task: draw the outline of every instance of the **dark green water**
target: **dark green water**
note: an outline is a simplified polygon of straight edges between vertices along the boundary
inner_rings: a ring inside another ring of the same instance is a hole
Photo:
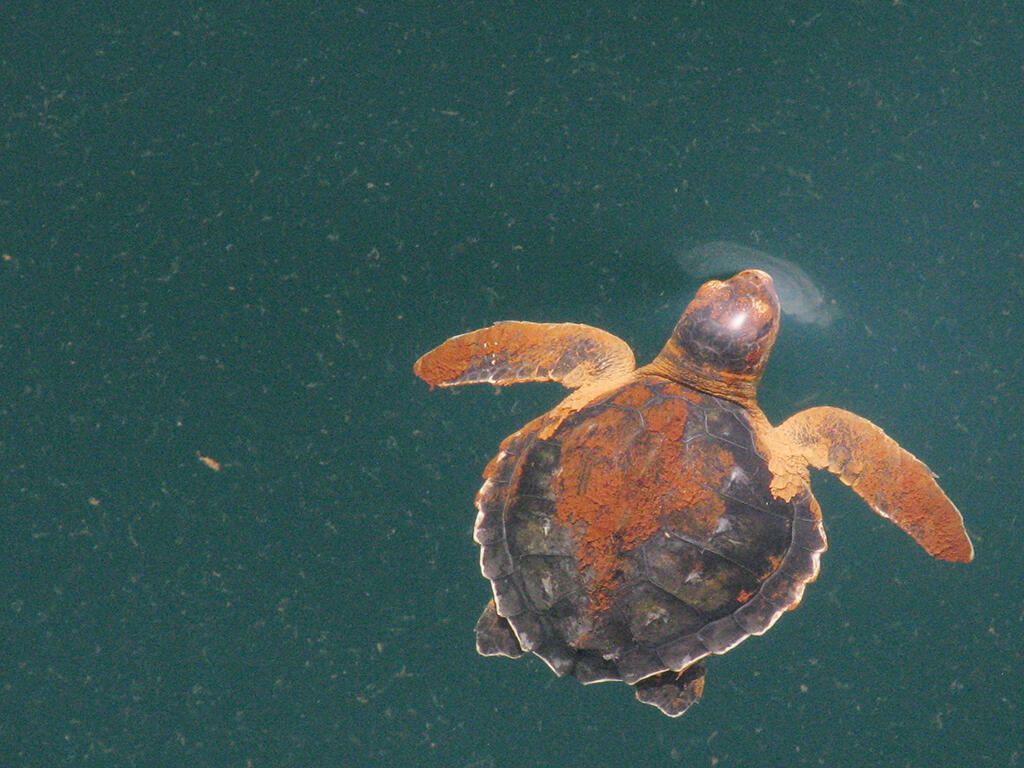
[[[1024,136],[1024,12],[1014,3],[797,3],[591,4],[563,12],[514,3],[363,4],[306,1],[283,4],[12,2],[0,6],[0,541],[0,766],[82,766],[1012,766],[1024,757],[1022,414]],[[695,287],[674,261],[685,248],[722,238],[758,246],[802,266],[843,312],[828,328],[786,324],[762,388],[762,405],[773,420],[811,404],[837,404],[875,420],[933,468],[963,512],[979,555],[969,567],[935,562],[831,477],[815,476],[832,547],[802,605],[767,633],[710,662],[704,701],[679,721],[634,702],[627,687],[557,680],[539,660],[485,660],[474,653],[472,627],[488,595],[470,536],[478,475],[502,438],[559,399],[554,386],[431,392],[410,374],[415,357],[448,336],[503,319],[591,322],[623,336],[645,361],[657,351]]]

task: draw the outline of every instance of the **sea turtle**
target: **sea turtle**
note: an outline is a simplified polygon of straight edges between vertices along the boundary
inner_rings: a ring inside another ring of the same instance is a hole
[[[493,595],[475,628],[479,653],[514,657],[533,651],[559,675],[571,674],[584,683],[618,679],[635,687],[637,698],[677,717],[701,697],[705,676],[702,658],[728,651],[750,635],[761,635],[800,601],[806,584],[815,578],[826,543],[820,509],[810,489],[808,466],[832,470],[876,511],[909,533],[931,556],[951,561],[970,562],[974,553],[960,515],[923,464],[867,420],[834,407],[807,408],[773,428],[756,403],[756,389],[778,331],[779,305],[770,275],[749,269],[727,280],[703,284],[654,362],[637,369],[629,345],[607,332],[586,325],[504,322],[450,339],[415,362],[414,372],[432,386],[557,381],[575,390],[557,406],[508,437],[484,472],[474,533]]]

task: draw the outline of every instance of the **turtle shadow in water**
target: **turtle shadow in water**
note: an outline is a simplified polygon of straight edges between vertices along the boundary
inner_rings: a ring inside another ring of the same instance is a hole
[[[835,301],[828,298],[806,272],[798,265],[793,262],[735,242],[722,240],[709,242],[686,251],[676,257],[676,262],[688,276],[703,281],[714,278],[726,278],[745,269],[759,269],[772,275],[783,313],[802,325],[824,328],[831,326],[840,315]]]

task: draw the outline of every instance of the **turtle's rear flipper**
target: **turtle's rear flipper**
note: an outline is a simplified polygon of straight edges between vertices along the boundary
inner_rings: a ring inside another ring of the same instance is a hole
[[[570,389],[602,379],[621,377],[635,368],[634,354],[626,343],[612,334],[590,326],[570,323],[539,323],[512,321],[497,323],[490,327],[453,337],[421,357],[414,365],[414,373],[432,386],[453,386],[476,383],[503,385],[525,382],[557,381]]]
[[[639,701],[655,706],[670,717],[678,717],[701,698],[705,681],[705,668],[700,664],[695,664],[680,672],[668,671],[653,675],[635,683],[636,697]]]
[[[484,656],[504,656],[512,658],[517,658],[523,656],[523,651],[508,621],[503,617],[497,614],[494,601],[490,600],[477,623],[475,631],[476,635],[476,644],[478,653]]]
[[[834,407],[815,407],[795,414],[774,430],[771,468],[775,477],[772,482],[772,492],[790,488],[794,467],[786,465],[785,457],[796,455],[814,467],[831,471],[856,492],[877,512],[892,521],[910,535],[931,555],[944,560],[967,562],[973,559],[973,548],[964,528],[960,513],[934,480],[935,476],[926,465],[902,448],[873,423],[852,413]],[[783,457],[777,465],[776,457]]]

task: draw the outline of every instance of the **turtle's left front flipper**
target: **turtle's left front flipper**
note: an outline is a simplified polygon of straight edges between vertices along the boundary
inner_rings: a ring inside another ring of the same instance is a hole
[[[556,381],[571,389],[603,379],[618,378],[633,371],[635,364],[633,352],[623,340],[605,331],[586,325],[570,323],[542,323],[507,321],[482,329],[453,337],[421,357],[414,365],[414,373],[432,386],[453,386],[476,383],[489,383],[502,386],[522,382]]]
[[[806,467],[800,468],[792,458],[801,459],[815,468],[828,469],[854,490],[878,513],[891,520],[911,536],[931,555],[944,560],[967,562],[973,559],[973,548],[964,528],[961,514],[936,483],[935,476],[926,465],[902,448],[873,423],[852,413],[834,407],[816,407],[797,413],[773,430],[771,470],[773,474],[772,491],[778,496],[792,495],[802,476],[806,483]]]

